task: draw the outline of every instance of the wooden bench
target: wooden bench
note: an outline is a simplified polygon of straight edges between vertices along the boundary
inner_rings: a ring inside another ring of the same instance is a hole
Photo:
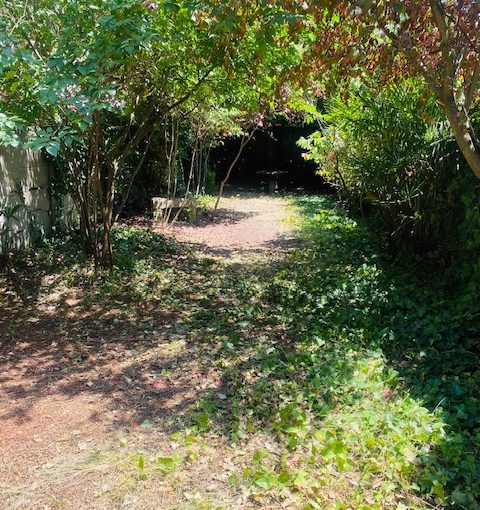
[[[196,203],[194,199],[190,198],[181,197],[175,198],[153,197],[152,200],[153,216],[156,221],[163,218],[166,210],[173,209],[185,209],[187,212],[190,220],[194,220],[196,217]]]

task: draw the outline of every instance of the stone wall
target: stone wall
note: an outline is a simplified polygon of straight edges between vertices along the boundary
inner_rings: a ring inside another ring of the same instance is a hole
[[[18,249],[27,247],[35,237],[49,234],[52,228],[51,213],[51,199],[49,191],[49,168],[39,152],[35,153],[29,150],[20,150],[8,147],[0,147],[0,253],[8,249]],[[16,206],[16,210],[12,218],[12,210]]]

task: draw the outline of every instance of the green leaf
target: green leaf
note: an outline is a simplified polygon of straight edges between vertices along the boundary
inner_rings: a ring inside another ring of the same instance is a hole
[[[257,463],[261,462],[263,459],[267,458],[270,454],[267,449],[262,449],[256,451],[253,456],[253,461]]]
[[[294,472],[293,477],[293,484],[295,487],[302,488],[309,487],[310,483],[308,479],[308,474],[305,472],[307,471],[299,470]]]
[[[48,143],[48,144],[45,148],[46,152],[55,157],[57,156],[60,149],[60,142],[55,140]]]
[[[231,485],[234,486],[238,485],[239,482],[238,477],[235,473],[234,473],[229,476],[228,480]]]
[[[178,454],[176,454],[170,457],[157,457],[158,470],[165,473],[170,472],[174,470],[184,462],[184,457]]]
[[[180,6],[176,3],[167,1],[163,3],[163,8],[164,6],[165,10],[173,12],[177,12],[180,10]]]

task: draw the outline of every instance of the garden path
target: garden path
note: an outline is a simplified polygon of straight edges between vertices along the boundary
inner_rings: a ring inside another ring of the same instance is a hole
[[[240,257],[258,253],[269,251],[282,246],[289,246],[293,243],[292,232],[292,224],[287,221],[291,214],[289,207],[289,201],[287,197],[267,195],[254,192],[232,192],[226,192],[220,203],[220,206],[213,219],[210,212],[201,215],[194,223],[183,222],[175,223],[167,228],[157,225],[156,230],[161,233],[174,235],[178,241],[187,245],[210,256],[236,260]]]
[[[0,510],[238,510],[373,509],[377,510],[466,508],[478,510],[478,339],[463,336],[465,315],[450,305],[450,287],[443,290],[390,261],[364,221],[351,216],[330,196],[265,197],[243,193],[225,198],[218,218],[202,215],[194,225],[178,224],[168,230],[137,218],[129,229],[122,225],[114,232],[116,263],[114,272],[95,272],[73,242],[48,242],[37,252],[20,256],[0,274]],[[161,234],[176,234],[178,242]]]
[[[90,269],[56,259],[46,268],[27,258],[24,266],[0,276],[0,362],[2,366],[0,377],[0,508],[7,510],[53,510],[59,508],[81,510],[196,508],[189,498],[215,499],[219,493],[227,508],[251,508],[242,495],[230,490],[226,479],[238,463],[237,452],[228,448],[221,437],[201,447],[205,458],[197,463],[195,470],[171,484],[161,481],[155,485],[139,476],[137,455],[153,447],[167,457],[177,445],[171,439],[171,433],[180,430],[190,408],[208,392],[222,391],[221,371],[212,364],[216,344],[193,343],[204,338],[204,329],[187,325],[189,317],[201,311],[201,304],[210,290],[219,310],[226,305],[218,295],[225,279],[225,262],[248,262],[258,255],[269,258],[291,240],[293,227],[284,221],[290,215],[287,198],[241,193],[224,197],[216,218],[200,217],[195,224],[178,223],[167,230],[157,225],[154,230],[178,238],[178,254],[162,256],[161,263],[166,271],[160,278],[166,293],[177,292],[176,297],[164,305],[160,296],[146,296],[139,291],[142,285],[149,286],[149,275],[143,269],[130,278],[139,280],[139,288],[125,280],[96,280]]]

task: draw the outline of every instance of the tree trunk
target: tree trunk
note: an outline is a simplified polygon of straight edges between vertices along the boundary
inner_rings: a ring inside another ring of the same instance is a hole
[[[103,222],[103,235],[101,259],[101,263],[106,267],[113,268],[113,252],[111,240],[111,230],[113,226],[113,211],[116,186],[115,186],[118,169],[118,162],[105,161],[106,165],[108,168],[105,193],[102,210]]]
[[[113,268],[113,249],[111,241],[111,226],[104,224],[103,227],[102,255],[101,262],[104,267]]]
[[[460,150],[471,169],[478,179],[480,179],[480,154],[475,134],[466,113],[462,110],[458,110],[454,101],[452,97],[452,99],[445,101],[444,107],[446,114],[448,120],[454,136]]]

